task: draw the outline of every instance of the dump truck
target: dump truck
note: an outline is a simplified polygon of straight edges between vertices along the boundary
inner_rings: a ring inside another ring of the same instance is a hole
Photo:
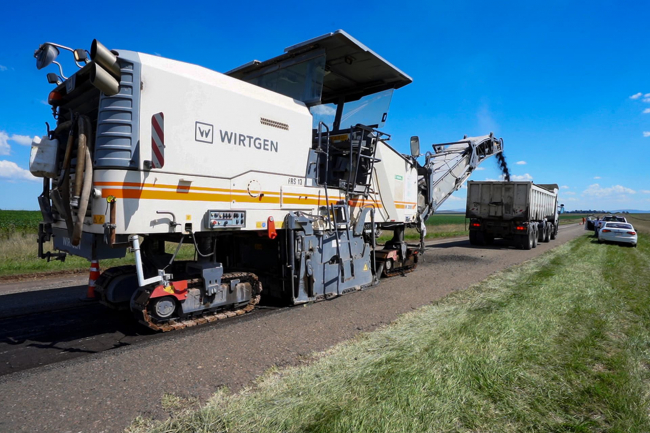
[[[538,242],[547,242],[556,238],[559,224],[558,194],[559,188],[557,184],[542,184],[536,185],[528,181],[468,181],[467,186],[467,195],[466,216],[469,220],[469,240],[472,245],[491,245],[496,237],[512,241],[515,245],[523,249],[528,250],[537,246]]]
[[[39,228],[39,258],[62,261],[69,254],[95,260],[124,257],[129,249],[136,263],[104,270],[94,288],[102,303],[114,309],[130,309],[141,323],[155,330],[168,331],[250,312],[260,302],[294,305],[327,299],[372,286],[382,278],[414,271],[426,236],[425,221],[486,158],[503,152],[503,141],[490,134],[437,145],[421,156],[418,136],[410,139],[410,154],[402,154],[389,144],[390,135],[382,131],[394,91],[411,83],[412,79],[341,29],[287,48],[282,55],[263,61],[254,60],[223,74],[200,66],[128,50],[109,50],[95,39],[89,52],[44,42],[35,53],[38,70],[57,64],[59,73],[51,72],[47,78],[54,86],[48,98],[57,124],[32,145],[31,172],[43,178],[43,190],[38,200],[43,218]],[[78,69],[67,78],[56,60],[62,50],[71,51]],[[420,231],[420,244],[408,245],[403,236],[408,226]],[[194,247],[194,260],[177,259],[182,244]],[[392,239],[379,246],[376,236],[382,231],[392,232]]]

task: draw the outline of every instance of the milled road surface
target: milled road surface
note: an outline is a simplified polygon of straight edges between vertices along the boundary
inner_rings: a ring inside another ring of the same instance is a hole
[[[305,306],[257,313],[234,320],[134,340],[135,344],[93,354],[92,340],[107,332],[116,332],[117,323],[103,323],[100,331],[89,332],[87,350],[78,358],[0,377],[0,432],[121,432],[137,415],[164,417],[160,402],[165,392],[205,399],[222,386],[236,390],[249,383],[270,367],[297,364],[305,356],[392,321],[400,315],[485,279],[489,275],[525,261],[578,236],[588,234],[580,225],[561,226],[558,239],[529,251],[518,250],[498,241],[491,247],[471,247],[465,238],[432,242],[416,271],[405,276],[383,280],[378,286],[331,300]],[[38,283],[21,288],[32,295],[9,294],[6,286],[0,286],[0,316],[23,314],[25,308],[42,307],[34,298],[43,295],[51,305],[64,305],[47,294],[60,292],[56,299],[66,298],[74,303],[72,311],[83,316],[76,301],[83,286],[72,287],[65,291]],[[35,360],[43,352],[52,351],[52,346],[37,342],[27,345]],[[2,326],[4,338],[11,338],[11,331]],[[52,317],[53,322],[63,320],[61,314]],[[100,311],[88,314],[96,321]],[[68,351],[58,350],[64,360]],[[39,284],[49,290],[38,290]],[[21,343],[29,342],[28,334]]]

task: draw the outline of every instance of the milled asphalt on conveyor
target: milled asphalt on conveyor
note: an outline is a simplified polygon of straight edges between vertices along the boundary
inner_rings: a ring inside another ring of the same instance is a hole
[[[21,356],[31,353],[34,358],[57,349],[65,361],[0,377],[0,432],[121,432],[137,416],[165,417],[160,402],[165,392],[205,399],[224,385],[234,391],[248,384],[270,367],[296,364],[315,351],[322,351],[337,343],[391,322],[400,315],[485,279],[489,275],[532,258],[580,235],[588,234],[580,224],[561,226],[557,240],[528,251],[519,250],[497,240],[492,247],[471,247],[466,238],[438,240],[429,244],[424,259],[413,274],[384,280],[376,287],[319,303],[273,311],[261,311],[234,320],[163,334],[149,335],[120,345],[114,350],[97,349],[91,342],[121,326],[128,332],[128,325],[119,316],[107,317],[99,305],[89,304],[86,311],[75,302],[69,309],[70,317],[66,318],[66,310],[57,309],[47,321],[53,329],[68,320],[77,328],[86,329],[84,338],[54,343],[75,345],[85,341],[87,351],[78,348],[78,359],[67,360],[72,352],[53,348],[51,341],[34,342]],[[17,302],[12,302],[11,311],[16,314],[26,313]],[[4,340],[11,339],[11,332],[0,323]],[[0,301],[7,297],[0,286]],[[42,292],[26,287],[33,295]],[[21,344],[30,343],[28,334]],[[15,318],[29,318],[28,313]]]

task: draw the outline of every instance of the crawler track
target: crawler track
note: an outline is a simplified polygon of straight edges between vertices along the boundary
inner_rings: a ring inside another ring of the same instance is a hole
[[[141,323],[146,326],[155,331],[161,331],[165,332],[182,329],[229,318],[242,315],[251,312],[260,301],[260,294],[262,287],[256,275],[244,272],[225,273],[221,278],[222,283],[227,283],[236,279],[241,281],[250,283],[253,288],[253,296],[250,302],[246,305],[242,307],[233,309],[219,309],[202,313],[195,317],[190,317],[179,320],[175,319],[165,322],[159,322],[152,318],[148,310],[149,296],[154,287],[142,288],[140,291],[146,300],[145,302],[137,302],[132,305],[137,309],[135,313]],[[138,294],[135,295],[136,300],[140,298]]]

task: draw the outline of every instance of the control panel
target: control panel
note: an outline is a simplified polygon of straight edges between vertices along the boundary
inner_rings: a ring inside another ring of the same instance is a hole
[[[208,210],[208,217],[206,222],[207,228],[211,229],[234,228],[241,228],[245,227],[245,211],[217,210]]]

